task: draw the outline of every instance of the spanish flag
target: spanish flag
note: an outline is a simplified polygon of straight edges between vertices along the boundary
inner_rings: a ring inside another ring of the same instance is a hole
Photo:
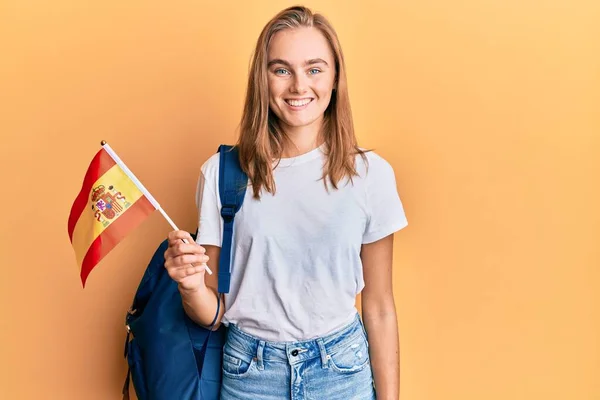
[[[154,211],[160,207],[155,200],[107,144],[103,141],[103,146],[93,159],[86,173],[81,190],[74,202],[71,209],[68,222],[68,232],[80,270],[80,276],[84,288],[88,276],[93,268],[132,230],[136,227]]]

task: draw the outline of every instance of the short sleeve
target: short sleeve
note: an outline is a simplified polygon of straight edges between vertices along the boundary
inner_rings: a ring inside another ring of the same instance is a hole
[[[216,184],[217,180],[218,172],[211,163],[212,160],[208,160],[202,167],[197,186],[196,193],[196,203],[198,210],[198,235],[195,241],[201,245],[208,245],[221,246],[222,240],[222,219],[220,215],[220,201]]]
[[[400,197],[397,190],[395,175],[393,169],[389,163],[379,156],[373,153],[369,153],[369,162],[367,170],[366,185],[367,222],[363,236],[363,244],[372,243],[406,227],[408,224]]]

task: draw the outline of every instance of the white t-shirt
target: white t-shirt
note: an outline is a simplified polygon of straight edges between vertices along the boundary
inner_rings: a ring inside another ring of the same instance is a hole
[[[337,191],[329,185],[329,193],[321,178],[325,157],[322,146],[300,156],[282,159],[274,171],[276,195],[262,191],[260,200],[254,200],[251,187],[247,189],[243,205],[235,218],[231,262],[232,271],[230,292],[225,297],[226,310],[222,322],[226,325],[233,322],[243,331],[267,341],[302,341],[325,335],[349,323],[356,314],[355,297],[364,287],[362,264],[360,256],[361,245],[376,241],[405,227],[407,223],[402,204],[398,194],[393,170],[389,163],[373,152],[367,153],[368,170],[361,156],[356,156],[356,164],[359,175],[353,178],[353,184],[346,180],[339,182]],[[196,194],[199,211],[199,232],[197,240],[198,244],[221,246],[223,229],[218,188],[219,155],[215,154],[203,164]]]

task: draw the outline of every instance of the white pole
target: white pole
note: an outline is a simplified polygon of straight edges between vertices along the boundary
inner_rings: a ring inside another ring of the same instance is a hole
[[[156,200],[132,172],[105,141],[101,141],[101,145],[107,152],[115,162],[134,183],[139,190],[146,196],[151,203],[164,217],[174,230],[179,230],[171,218],[169,217]],[[212,276],[212,270],[205,264],[206,271]],[[183,243],[188,243],[186,239],[182,239]]]

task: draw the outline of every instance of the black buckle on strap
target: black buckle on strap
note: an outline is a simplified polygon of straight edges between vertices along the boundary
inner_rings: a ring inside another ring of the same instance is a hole
[[[234,205],[223,205],[221,209],[221,215],[225,222],[231,222],[233,219],[235,215],[236,210]]]

